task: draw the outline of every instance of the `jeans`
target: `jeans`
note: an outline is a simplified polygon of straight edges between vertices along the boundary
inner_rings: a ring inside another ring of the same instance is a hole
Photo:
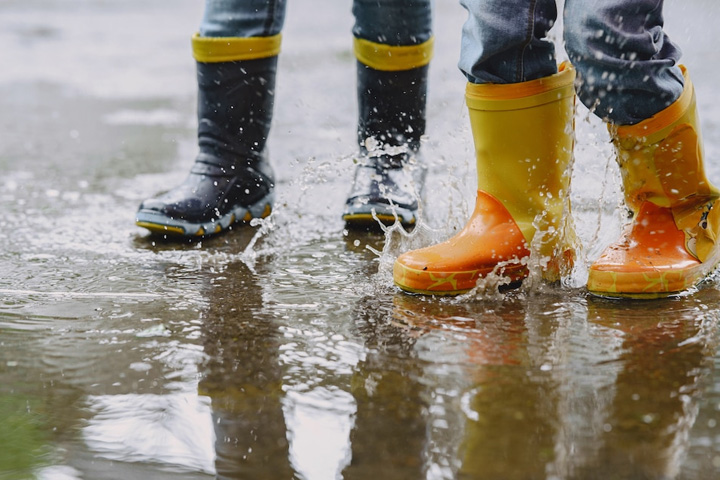
[[[419,45],[431,39],[431,0],[354,0],[352,9],[355,19],[353,34],[358,38],[388,45]],[[207,37],[238,37],[271,36],[281,32],[285,18],[286,0],[207,0],[205,12],[200,29],[200,35]]]
[[[597,115],[607,121],[620,125],[636,124],[663,110],[678,98],[684,87],[683,75],[678,65],[681,52],[663,31],[663,0],[565,0],[564,17],[564,39],[567,52],[578,73],[577,90],[579,99]],[[471,83],[518,83],[547,76],[557,72],[554,45],[545,37],[557,18],[556,0],[459,0],[470,14],[463,28],[460,68]]]

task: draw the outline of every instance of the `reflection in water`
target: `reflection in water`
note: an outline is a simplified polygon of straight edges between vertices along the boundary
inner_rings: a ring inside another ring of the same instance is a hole
[[[415,339],[390,321],[391,313],[387,296],[364,298],[358,302],[353,313],[353,323],[359,337],[364,340],[366,351],[365,358],[356,366],[352,379],[352,392],[357,403],[357,412],[351,437],[352,447],[352,462],[343,473],[345,479],[391,478],[401,480],[422,478],[424,467],[421,456],[426,440],[424,415],[427,411],[421,398],[422,386],[418,381],[418,370],[413,347]]]
[[[348,236],[349,246],[323,237],[258,260],[253,270],[238,260],[251,231],[186,251],[202,264],[189,269],[170,261],[155,264],[153,275],[168,278],[177,290],[159,300],[64,298],[4,305],[1,371],[4,383],[18,389],[27,370],[52,380],[42,396],[30,391],[31,407],[39,403],[49,418],[10,414],[32,422],[21,425],[22,432],[8,435],[37,453],[17,457],[23,469],[44,469],[42,475],[74,475],[78,478],[169,478],[368,479],[571,479],[714,478],[713,459],[697,459],[694,468],[712,475],[686,475],[691,438],[716,445],[713,428],[718,395],[706,385],[707,362],[714,357],[718,314],[711,306],[720,304],[720,291],[709,288],[687,298],[648,302],[610,302],[584,297],[581,291],[546,289],[542,293],[510,292],[496,300],[476,301],[413,297],[377,283],[375,258],[364,246],[366,238]],[[66,459],[37,460],[47,442],[69,446]],[[48,434],[56,426],[62,432],[81,431],[83,447]],[[698,426],[701,390],[708,395],[705,426]],[[75,315],[63,319],[57,312],[68,310]],[[172,313],[157,319],[158,310]]]
[[[707,379],[715,353],[720,293],[711,287],[687,298],[647,302],[609,302],[585,297],[583,292],[549,287],[541,293],[512,291],[494,300],[476,301],[414,297],[377,283],[375,257],[364,247],[365,237],[348,237],[349,246],[324,238],[258,260],[253,270],[237,260],[252,232],[206,243],[207,251],[189,250],[205,263],[190,270],[171,262],[156,264],[154,275],[167,277],[185,297],[167,295],[156,301],[54,299],[45,306],[35,302],[30,313],[53,308],[81,313],[92,320],[23,314],[10,303],[4,304],[0,378],[16,391],[1,408],[20,430],[7,436],[33,453],[16,457],[21,469],[39,471],[38,478],[134,478],[315,479],[612,479],[716,478],[716,389]],[[27,371],[48,379],[42,394],[27,392],[33,416],[24,414],[25,396],[19,390]],[[61,445],[64,458],[44,458],[46,445]],[[173,312],[159,321],[157,310]],[[78,440],[66,432],[82,432]]]
[[[553,375],[554,367],[562,363],[562,355],[553,350],[562,339],[561,327],[572,322],[567,322],[563,315],[572,315],[573,311],[554,308],[554,316],[533,318],[536,302],[512,301],[459,304],[448,302],[431,302],[399,295],[395,299],[396,317],[422,336],[418,340],[422,358],[428,362],[425,374],[426,382],[442,392],[453,392],[445,399],[444,418],[449,424],[455,424],[455,436],[447,439],[452,443],[444,445],[444,454],[455,461],[449,464],[452,472],[439,478],[518,478],[544,478],[554,464],[555,456],[554,440],[558,433],[558,381]]]
[[[209,405],[195,394],[143,395],[116,395],[92,396],[88,398],[88,407],[93,416],[83,430],[84,439],[94,451],[106,458],[129,462],[153,461],[192,471],[214,473],[213,462],[212,440],[213,436]]]
[[[220,277],[207,290],[209,309],[203,325],[203,341],[208,359],[203,369],[200,391],[211,398],[213,424],[215,429],[216,473],[219,479],[287,479],[294,477],[288,458],[289,449],[282,404],[284,395],[282,382],[283,372],[278,358],[282,335],[273,319],[259,314],[262,307],[262,291],[254,280],[254,276],[243,263],[230,263]]]
[[[337,479],[342,468],[350,462],[350,449],[348,441],[352,424],[352,417],[355,412],[355,402],[351,395],[344,391],[333,387],[320,387],[303,394],[289,390],[285,407],[285,415],[290,441],[290,455],[292,466],[306,479]]]
[[[458,421],[453,412],[463,412],[453,437],[444,437],[443,451],[450,459],[457,450],[459,463],[446,462],[454,473],[441,474],[439,469],[426,478],[511,479],[555,478],[602,479],[676,478],[687,448],[689,431],[695,420],[704,360],[711,351],[718,314],[701,307],[704,303],[717,304],[718,291],[708,290],[690,298],[641,303],[616,303],[548,295],[509,295],[502,301],[464,304],[396,295],[393,316],[416,339],[412,348],[422,363],[424,371],[415,373],[430,392],[425,397],[441,396],[442,392],[461,390],[459,395],[442,409],[433,408],[432,402],[422,417],[427,421]],[[426,428],[425,441],[432,442],[432,428]],[[432,411],[441,413],[433,419]]]
[[[597,456],[576,478],[611,478],[612,472],[624,472],[623,478],[677,478],[689,445],[688,438],[698,413],[698,401],[707,355],[714,352],[716,342],[714,332],[718,322],[718,312],[702,308],[707,304],[716,304],[720,296],[716,290],[707,288],[693,297],[644,303],[629,303],[625,305],[599,300],[589,301],[589,319],[593,323],[615,329],[623,334],[622,350],[619,359],[623,367],[616,381],[613,409],[607,419],[598,442],[602,446]]]

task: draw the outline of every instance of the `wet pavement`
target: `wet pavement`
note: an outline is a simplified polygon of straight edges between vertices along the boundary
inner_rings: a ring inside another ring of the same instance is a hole
[[[399,251],[447,236],[463,224],[473,198],[474,167],[463,99],[464,82],[455,67],[464,13],[454,0],[436,1],[437,54],[431,68],[427,140],[423,148],[431,170],[420,226],[413,235],[346,232],[339,216],[352,174],[356,116],[350,2],[304,0],[290,1],[270,149],[279,178],[277,210],[268,223],[199,242],[173,244],[133,226],[135,209],[142,199],[183,179],[194,154],[194,68],[188,41],[202,14],[201,1],[6,0],[0,4],[0,281],[0,479],[323,479],[707,479],[720,477],[720,280],[715,276],[691,296],[647,302],[615,302],[590,298],[583,288],[587,265],[622,227],[618,177],[602,125],[579,110],[577,159],[573,189],[574,218],[584,246],[574,275],[558,287],[534,283],[501,295],[480,293],[453,300],[420,298],[402,294],[392,286],[389,267]],[[698,92],[710,177],[720,182],[720,104],[714,91],[720,57],[710,32],[720,16],[716,0],[667,2],[668,31],[682,44]]]

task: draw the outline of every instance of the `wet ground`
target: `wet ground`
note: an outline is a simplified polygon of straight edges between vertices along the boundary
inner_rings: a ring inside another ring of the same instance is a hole
[[[454,0],[436,1],[437,56],[431,68],[428,137],[424,150],[431,169],[421,228],[412,236],[346,232],[339,218],[353,168],[355,110],[350,1],[302,0],[290,1],[270,148],[280,179],[278,208],[267,224],[196,243],[167,243],[134,226],[134,213],[140,200],[181,180],[194,156],[194,67],[188,43],[202,12],[200,1],[6,0],[0,4],[0,281],[0,479],[201,479],[217,477],[257,479],[705,479],[720,478],[720,358],[718,337],[720,281],[713,277],[698,292],[681,298],[644,302],[612,302],[589,297],[583,288],[587,264],[616,235],[622,223],[617,175],[602,127],[584,111],[578,112],[578,146],[573,195],[575,221],[584,245],[575,274],[560,286],[535,285],[501,295],[477,294],[453,300],[405,296],[392,286],[388,268],[398,251],[447,236],[463,223],[473,196],[474,167],[463,99],[464,82],[455,67],[464,13]],[[682,44],[698,90],[710,176],[720,182],[720,104],[715,93],[720,57],[710,33],[720,16],[716,0],[667,1],[668,31]]]

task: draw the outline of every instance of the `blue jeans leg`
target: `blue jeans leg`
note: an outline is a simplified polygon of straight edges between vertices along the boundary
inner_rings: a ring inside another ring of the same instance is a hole
[[[663,30],[663,0],[566,0],[564,16],[566,49],[578,73],[578,95],[582,102],[603,119],[619,125],[636,124],[652,116],[667,107],[677,99],[683,90],[683,77],[678,64],[681,52]]]
[[[403,55],[388,56],[381,59],[359,55],[357,65],[358,109],[358,142],[363,150],[367,138],[373,138],[388,146],[406,146],[413,151],[420,149],[420,140],[425,131],[426,96],[429,55],[417,64],[394,63]],[[379,44],[395,47],[417,47],[417,51],[425,51],[432,37],[432,0],[353,0],[353,13],[355,17],[353,32],[355,38]]]
[[[554,45],[545,36],[557,19],[557,8],[555,0],[460,0],[461,5],[468,10],[469,16],[462,29],[462,45],[459,67],[471,83],[516,83],[536,79],[557,73]]]
[[[422,44],[430,39],[432,35],[432,0],[353,0],[353,13],[355,17],[355,24],[353,28],[353,35],[358,38],[388,45],[398,46]]]
[[[206,0],[205,12],[200,27],[200,35],[204,37],[257,37],[272,36],[281,32],[284,23],[286,7],[286,0]]]

